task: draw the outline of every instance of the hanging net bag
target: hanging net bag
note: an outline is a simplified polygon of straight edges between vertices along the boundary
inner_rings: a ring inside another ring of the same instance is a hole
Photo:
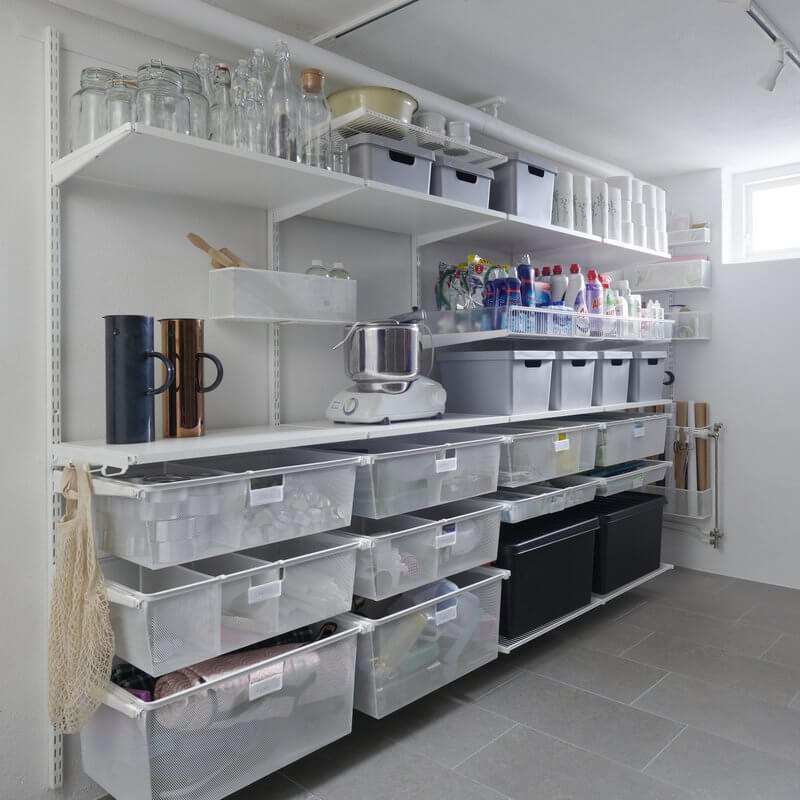
[[[56,557],[50,604],[48,665],[49,677],[49,718],[55,730],[62,733],[78,732],[101,704],[111,672],[114,644],[104,579],[96,559],[91,516],[91,484],[87,465],[79,465],[63,470],[62,493],[66,499],[66,513],[57,526]]]

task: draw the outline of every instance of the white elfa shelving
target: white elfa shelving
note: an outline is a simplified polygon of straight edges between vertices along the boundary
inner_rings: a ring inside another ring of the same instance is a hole
[[[688,311],[667,312],[666,317],[674,322],[673,333],[673,341],[707,341],[711,340],[712,312],[708,311],[702,311],[686,310]]]

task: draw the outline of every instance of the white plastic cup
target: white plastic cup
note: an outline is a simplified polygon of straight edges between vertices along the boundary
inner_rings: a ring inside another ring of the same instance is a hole
[[[470,123],[466,121],[451,121],[447,123],[447,135],[452,138],[465,144],[469,144],[471,140],[470,129]]]
[[[574,229],[574,206],[573,183],[573,175],[570,171],[560,170],[555,177],[552,216],[553,224],[569,229]]]
[[[438,134],[444,135],[446,131],[446,119],[444,115],[438,112],[430,111],[421,111],[414,114],[412,118],[412,123]]]
[[[596,179],[592,181],[592,232],[593,234],[607,238],[609,237],[608,224],[608,185],[604,180]]]

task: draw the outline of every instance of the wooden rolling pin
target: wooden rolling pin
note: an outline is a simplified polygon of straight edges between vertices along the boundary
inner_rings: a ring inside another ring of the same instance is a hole
[[[197,234],[191,232],[187,234],[187,239],[196,247],[209,255],[211,259],[212,268],[222,268],[242,266],[247,266],[247,264],[228,248],[215,249],[205,240]]]

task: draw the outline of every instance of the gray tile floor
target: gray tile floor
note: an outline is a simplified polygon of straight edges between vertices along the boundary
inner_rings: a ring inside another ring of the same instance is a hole
[[[357,713],[353,734],[231,797],[237,800],[647,800],[796,800],[800,797],[800,592],[686,570],[675,570],[438,692],[379,722]]]

